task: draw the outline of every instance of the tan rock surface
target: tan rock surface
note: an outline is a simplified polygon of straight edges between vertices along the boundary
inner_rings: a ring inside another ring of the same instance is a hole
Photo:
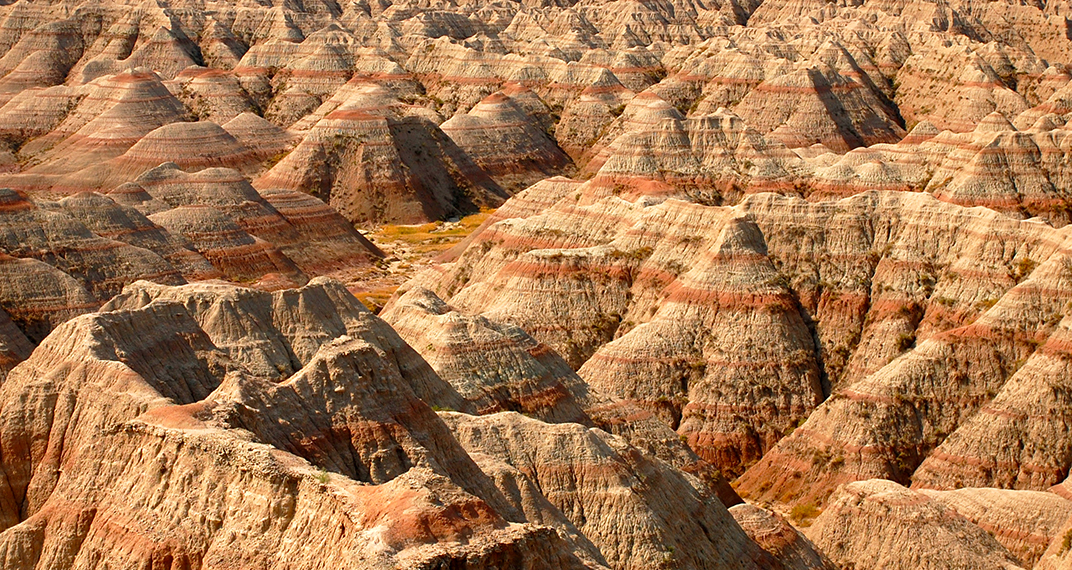
[[[380,315],[447,381],[482,414],[510,409],[550,423],[571,422],[594,426],[621,437],[632,445],[676,467],[696,476],[727,505],[739,503],[740,499],[719,471],[698,457],[681,441],[676,433],[652,414],[629,402],[609,397],[590,386],[551,348],[537,341],[516,326],[482,317],[463,316],[428,290],[417,288],[407,292]]]
[[[696,481],[670,470],[661,462],[647,458],[615,436],[574,424],[548,425],[511,412],[476,417],[450,413],[442,416],[468,452],[488,454],[516,468],[538,488],[545,490],[548,500],[602,552],[611,568],[648,568],[660,566],[697,568],[771,566],[775,563],[749,540],[714,496],[706,495]]]
[[[204,6],[122,8],[74,1],[55,6],[4,8],[0,16],[11,23],[0,48],[0,130],[11,151],[6,184],[31,192],[65,193],[118,185],[163,161],[173,161],[191,169],[206,166],[190,148],[161,157],[159,138],[212,148],[213,162],[255,175],[275,164],[263,187],[311,191],[355,222],[439,219],[502,199],[487,173],[512,190],[571,168],[560,148],[593,173],[609,161],[607,187],[667,184],[662,191],[712,203],[735,202],[742,191],[768,190],[809,195],[846,195],[864,189],[913,189],[922,186],[956,203],[987,205],[1065,222],[1063,185],[1046,165],[1020,169],[1007,181],[993,171],[1003,158],[985,154],[952,189],[928,184],[941,157],[912,157],[924,170],[905,173],[892,155],[824,173],[769,155],[820,144],[836,152],[896,141],[921,121],[960,133],[971,132],[994,111],[1026,130],[1051,113],[1063,127],[1069,79],[1065,59],[1072,50],[1057,6],[1000,7],[964,0],[941,6],[921,2],[846,4],[773,0],[766,2],[635,2],[609,7],[600,2],[487,5],[356,5],[234,6],[212,2]],[[326,146],[317,123],[341,109],[391,119],[367,140]],[[703,142],[712,115],[740,119],[731,131],[748,134],[748,143],[712,148]],[[479,104],[498,91],[520,104],[533,120],[512,120],[499,103]],[[1018,134],[1003,156],[1034,163],[1024,136]],[[656,100],[679,113],[634,116],[634,97],[647,109]],[[373,84],[387,91],[359,105],[354,88]],[[210,131],[209,123],[241,122],[227,131],[240,145]],[[302,138],[313,137],[280,169],[283,154]],[[660,121],[667,118],[699,119],[695,129]],[[459,148],[451,148],[438,126],[461,136]],[[172,124],[200,118],[196,126]]]
[[[987,488],[966,488],[948,491],[921,490],[921,493],[954,510],[992,535],[1027,567],[1034,566],[1049,544],[1061,536],[1059,531],[1072,514],[1072,503],[1054,493]]]
[[[788,569],[815,569],[832,570],[837,568],[824,554],[820,552],[810,540],[777,513],[749,504],[740,504],[729,508],[730,513],[746,533],[765,550],[778,560]]]
[[[532,115],[510,96],[498,91],[484,99],[466,114],[459,114],[440,125],[441,129],[464,151],[475,158],[476,163],[505,188],[519,190],[550,175],[563,171],[569,163],[569,159],[552,138],[545,133],[536,116]]]
[[[431,410],[416,397],[397,369],[375,345],[346,335],[324,345],[293,378],[279,384],[249,377],[212,343],[183,305],[159,301],[137,309],[111,312],[69,321],[2,387],[9,394],[37,387],[63,394],[69,405],[57,408],[45,398],[18,402],[5,395],[2,411],[4,477],[12,492],[4,498],[4,531],[0,533],[5,567],[73,567],[97,560],[122,565],[168,559],[188,563],[250,567],[269,559],[309,568],[329,560],[357,562],[370,567],[409,567],[461,559],[476,567],[506,558],[522,567],[583,566],[551,530],[506,522],[487,504],[461,487],[493,489]],[[374,407],[347,398],[360,392],[334,389],[339,381],[355,384],[362,375],[364,390],[378,391]],[[288,413],[326,397],[339,415]],[[69,436],[44,448],[29,443],[69,425]],[[339,437],[319,444],[294,437],[299,429],[306,433],[337,432]],[[332,471],[318,475],[307,461],[284,450],[292,448]],[[311,422],[307,425],[280,424],[266,413]],[[396,446],[392,454],[373,453],[389,442]],[[427,425],[410,433],[403,426],[421,422]],[[350,531],[331,537],[339,525]],[[107,461],[96,446],[110,449]],[[253,495],[264,497],[263,502],[249,503]],[[376,481],[376,485],[360,485],[355,480]],[[377,539],[358,529],[373,529]],[[477,539],[461,542],[476,531]],[[124,534],[111,529],[124,524]]]
[[[1020,567],[1010,553],[988,534],[948,507],[890,481],[868,480],[845,485],[807,531],[807,535],[837,564],[853,566],[860,569],[881,568],[887,569],[994,568],[1013,570]]]
[[[1016,372],[996,396],[961,428],[951,434],[920,467],[913,479],[917,486],[943,489],[964,486],[978,487],[987,486],[1017,489],[1044,490],[1061,482],[1066,476],[1068,451],[1063,448],[1067,405],[1061,402],[1064,391],[1061,384],[1067,376],[1064,370],[1068,353],[1063,350],[1068,337],[1068,322],[1063,318],[1053,334]]]
[[[481,417],[433,412],[430,405],[466,409],[469,405],[381,320],[371,314],[338,283],[320,279],[303,288],[272,293],[210,283],[171,287],[138,281],[97,313],[71,319],[52,333],[0,386],[0,433],[5,444],[0,455],[8,495],[0,496],[0,553],[7,567],[77,567],[95,560],[124,565],[170,560],[193,564],[253,567],[269,559],[302,568],[330,562],[371,567],[421,568],[453,563],[475,568],[602,568],[607,567],[742,568],[781,567],[740,529],[714,493],[698,480],[602,431],[571,423],[553,425],[507,412]],[[533,437],[546,442],[534,448],[546,455],[531,456]]]
[[[330,204],[352,222],[407,222],[426,221],[480,206],[497,206],[504,195],[502,190],[434,124],[420,117],[396,117],[390,108],[395,98],[381,87],[367,85],[354,89],[352,98],[335,103],[336,108],[323,116],[292,152],[256,181],[258,188],[282,188],[309,192]]]

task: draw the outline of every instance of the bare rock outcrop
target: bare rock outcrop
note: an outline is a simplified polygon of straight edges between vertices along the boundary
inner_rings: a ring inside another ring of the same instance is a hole
[[[442,416],[463,446],[471,453],[482,453],[508,463],[534,484],[535,488],[555,491],[545,493],[549,501],[597,547],[612,568],[649,568],[659,565],[696,568],[772,566],[776,563],[747,538],[715,496],[707,495],[696,481],[668,469],[663,463],[646,457],[620,439],[600,431],[573,424],[548,425],[511,412],[476,417],[450,413]],[[520,494],[516,499],[523,504],[532,500]]]
[[[553,208],[524,220],[505,220],[487,227],[439,282],[441,294],[450,294],[452,275],[468,275],[467,286],[454,293],[450,301],[462,310],[482,312],[489,318],[518,324],[563,355],[594,388],[650,409],[684,436],[702,457],[732,472],[750,458],[757,458],[823,398],[813,339],[795,301],[780,282],[766,255],[761,233],[754,223],[727,209],[704,207],[671,200],[648,208],[611,197],[586,207],[575,207],[574,197],[566,196]],[[763,320],[747,318],[752,305],[770,306]],[[547,291],[546,305],[533,303],[523,291]],[[725,273],[730,264],[749,263],[737,276]],[[740,352],[728,349],[724,343],[733,337],[742,343]],[[776,339],[763,354],[747,349]],[[510,249],[546,247],[520,256]],[[642,385],[626,380],[638,375],[652,379]],[[751,374],[755,384],[739,381]],[[519,197],[536,194],[534,187]],[[780,351],[771,361],[770,350]]]
[[[729,508],[730,513],[748,536],[780,562],[788,569],[811,570],[833,570],[837,568],[810,540],[777,513],[749,504],[740,504]]]
[[[622,438],[631,445],[677,468],[696,476],[727,505],[739,504],[740,498],[717,469],[694,454],[676,433],[654,415],[630,402],[611,397],[586,383],[553,349],[537,341],[515,325],[480,317],[463,316],[426,289],[416,288],[405,293],[380,315],[446,380],[482,414],[511,410],[551,423],[571,422],[596,427]]]
[[[1072,47],[1058,6],[1003,7],[964,0],[940,6],[923,2],[850,4],[774,0],[767,2],[639,2],[610,6],[602,2],[481,5],[338,6],[316,3],[281,6],[124,7],[83,3],[0,10],[0,18],[11,23],[0,46],[0,173],[6,185],[33,192],[64,194],[117,186],[158,163],[171,160],[191,169],[214,165],[236,168],[270,186],[312,192],[355,222],[422,221],[498,204],[508,192],[571,168],[571,160],[593,173],[607,163],[606,188],[666,185],[661,191],[719,204],[760,189],[820,197],[825,192],[851,193],[861,188],[912,189],[927,185],[941,158],[927,157],[920,172],[904,173],[896,158],[908,149],[884,149],[922,122],[965,135],[997,113],[1024,131],[1067,122],[1067,60]],[[1001,180],[992,153],[981,157],[974,174],[948,190],[937,181],[927,189],[959,203],[986,204],[1065,222],[1063,186]],[[883,156],[831,170],[827,150],[839,154],[865,146]],[[721,132],[746,136],[713,146],[712,123],[734,122]],[[367,114],[377,126],[349,124],[337,112]],[[1028,167],[1011,178],[1039,177]],[[1022,135],[1002,143],[1028,147]],[[383,90],[359,102],[366,90]],[[1036,162],[1030,152],[1015,161]],[[176,147],[167,157],[161,144]]]
[[[309,192],[330,204],[352,222],[412,222],[438,218],[481,206],[497,206],[506,194],[435,125],[421,117],[399,117],[391,109],[393,97],[379,86],[356,86],[348,92],[340,91],[331,110],[316,122],[295,149],[254,183],[259,188],[282,188]]]
[[[0,386],[0,464],[8,493],[0,497],[0,556],[10,568],[75,567],[93,560],[126,565],[160,561],[254,567],[269,559],[302,568],[334,561],[372,567],[420,568],[459,564],[474,568],[640,568],[655,564],[678,568],[779,568],[781,564],[747,537],[707,485],[605,432],[573,423],[549,424],[511,412],[480,416],[432,411],[432,406],[472,411],[468,403],[384,322],[370,313],[338,283],[319,278],[303,288],[272,293],[208,283],[171,287],[138,281],[97,313],[76,317],[59,326]]]
[[[484,99],[464,115],[459,114],[439,126],[458,146],[468,154],[494,179],[505,188],[519,190],[546,177],[562,172],[570,163],[569,157],[560,149],[552,137],[548,136],[535,117],[511,97],[500,91]],[[535,103],[542,105],[537,97]]]
[[[279,288],[280,283],[304,283],[309,276],[351,271],[365,267],[382,253],[358,233],[343,217],[312,197],[279,191],[269,194],[282,211],[255,191],[237,171],[211,168],[189,175],[172,164],[159,167],[108,195],[84,192],[52,202],[9,189],[2,190],[4,206],[0,218],[0,244],[10,276],[0,302],[15,323],[33,343],[42,340],[52,328],[69,318],[96,308],[131,282],[143,279],[169,284],[224,277],[249,282],[262,281],[267,288]]]
[[[760,500],[822,502],[837,485],[866,477],[892,477],[907,483],[924,460],[940,461],[939,444],[977,414],[1054,331],[1062,315],[1064,234],[1039,222],[1014,220],[991,211],[949,205],[923,193],[870,193],[835,202],[814,203],[769,194],[752,197],[731,210],[651,197],[630,201],[600,195],[593,185],[547,181],[522,193],[439,267],[417,277],[411,285],[429,288],[461,312],[516,324],[563,355],[592,387],[647,408],[684,436],[698,454],[730,474],[745,471],[738,488]],[[1060,483],[1063,452],[1053,449],[1053,475],[1033,488]],[[978,239],[980,232],[1010,245],[997,249]],[[1047,447],[1059,446],[1060,438],[1049,437]],[[1061,414],[1048,414],[1058,426]]]
[[[38,342],[47,336],[52,329],[68,319],[96,309],[101,303],[73,277],[41,261],[34,259],[21,259],[0,254],[0,271],[3,275],[0,307],[9,315],[10,320],[29,341]],[[21,339],[10,330],[12,340],[5,340],[22,346]],[[13,352],[12,357],[19,357],[27,355],[24,349]]]
[[[993,398],[1052,333],[1062,317],[1067,248],[1062,239],[1038,250],[1046,256],[1036,270],[1033,263],[1024,263],[1033,270],[1023,277],[969,324],[930,335],[900,356],[829,398],[806,422],[746,474],[740,485],[757,496],[819,500],[840,483],[871,477],[889,477],[906,483],[920,464],[933,454],[938,465],[943,454],[935,449],[949,434],[976,429],[965,426]],[[936,481],[933,466],[928,473],[923,480]]]
[[[538,342],[516,326],[492,321],[484,317],[467,317],[458,313],[428,290],[417,288],[407,292],[380,315],[412,346],[420,348],[420,352],[441,378],[447,381],[482,414],[508,410],[517,411],[548,422],[593,423],[583,408],[590,403],[587,396],[588,388],[572,369],[548,347]]]
[[[863,569],[956,568],[972,569],[995,568],[1014,570],[1020,567],[1014,557],[991,536],[952,509],[890,481],[870,480],[845,485],[807,531],[807,535],[837,564]]]
[[[1072,327],[1072,6],[1066,1],[593,0],[456,1],[118,2],[67,0],[0,4],[0,187],[0,273],[0,566],[17,568],[290,566],[595,568],[1068,567],[1071,559],[1068,336]],[[412,259],[411,244],[372,245],[361,233],[383,224],[426,223],[498,207],[479,228],[434,262]],[[327,274],[380,293],[421,268],[375,318]]]
[[[920,492],[935,501],[951,508],[990,534],[1020,560],[1025,568],[1034,566],[1047,548],[1055,539],[1062,538],[1060,530],[1072,514],[1072,502],[1051,492],[1025,491],[991,488],[965,488],[947,491],[921,490]]]
[[[552,530],[507,522],[487,503],[463,489],[485,489],[495,503],[493,488],[427,405],[418,400],[398,370],[373,343],[346,335],[323,345],[291,379],[277,384],[248,376],[209,340],[184,305],[160,301],[139,308],[87,316],[67,322],[5,384],[0,424],[5,443],[2,457],[6,484],[13,491],[3,499],[2,551],[5,567],[74,567],[91,560],[126,565],[157,560],[250,567],[269,559],[309,568],[331,560],[357,560],[372,567],[395,565],[419,567],[456,561],[478,568],[506,558],[521,567],[585,567]],[[61,393],[67,405],[8,397],[36,385]],[[70,428],[66,438],[45,448],[29,444],[56,429]],[[347,399],[361,391],[335,389],[340,381],[355,387],[359,384],[379,395],[372,399]],[[286,413],[311,404],[339,415]],[[297,432],[337,434],[319,443],[296,437]],[[302,418],[309,426],[281,422],[274,417]],[[324,470],[319,474],[306,460],[286,450],[301,452]],[[257,508],[239,497],[265,496]],[[380,539],[371,539],[358,528],[376,528]],[[126,521],[124,534],[111,531],[117,521]],[[195,492],[178,481],[203,482]],[[94,451],[99,444],[111,450],[107,457]],[[395,453],[375,453],[390,444]],[[172,538],[159,547],[162,532]],[[235,544],[231,536],[251,537]],[[342,525],[344,538],[332,535]]]
[[[210,206],[200,205],[196,206],[182,206],[149,216],[151,220],[187,242],[194,249],[211,262],[226,278],[236,281],[250,282],[269,274],[280,274],[295,282],[303,282],[306,278],[291,260],[270,243],[249,234],[224,213]]]
[[[894,119],[887,115],[883,104],[867,86],[847,79],[828,66],[815,66],[771,79],[758,85],[741,99],[735,110],[747,122],[761,132],[791,147],[802,147],[820,143],[836,151],[844,151],[855,147],[896,141],[903,137],[903,130]]]
[[[357,232],[345,218],[315,197],[300,192],[275,189],[258,192],[240,172],[232,169],[210,168],[191,173],[183,170],[173,163],[165,163],[140,175],[134,183],[145,191],[137,200],[132,195],[126,202],[148,214],[162,214],[167,208],[209,206],[224,214],[244,231],[271,244],[307,274],[324,274],[367,266],[370,260],[381,256],[382,252]],[[197,225],[196,218],[180,216],[185,223]]]
[[[1016,372],[997,395],[960,429],[953,433],[920,466],[912,478],[917,486],[943,489],[947,488],[993,486],[1002,488],[1044,490],[1061,482],[1065,477],[1068,452],[1063,447],[1068,405],[1061,400],[1068,355],[1063,349],[1069,333],[1067,318],[1061,320],[1053,334]]]

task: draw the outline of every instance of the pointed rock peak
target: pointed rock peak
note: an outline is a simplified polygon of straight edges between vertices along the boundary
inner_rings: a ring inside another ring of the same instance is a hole
[[[218,21],[212,18],[202,35],[203,39],[213,39],[217,40],[222,39],[234,39],[235,37],[229,28],[223,25]]]
[[[1038,118],[1030,128],[1029,130],[1039,132],[1044,132],[1051,131],[1058,128],[1061,125],[1057,123],[1058,118],[1056,114],[1050,113]]]
[[[262,117],[251,112],[246,111],[240,114],[221,126],[230,133],[235,130],[258,129],[272,129],[282,132],[281,128],[271,123]]]
[[[1010,121],[1000,112],[994,111],[988,115],[979,123],[974,132],[978,134],[1003,132],[1006,131],[1015,131],[1016,129]]]
[[[114,201],[119,204],[131,206],[141,204],[149,201],[153,198],[142,186],[134,182],[128,182],[119,186],[108,192],[108,196]]]
[[[919,144],[938,136],[941,132],[933,123],[924,120],[916,124],[912,129],[900,142],[900,144]]]
[[[930,138],[939,134],[940,130],[932,123],[926,120],[922,120],[914,126],[908,134],[908,137],[923,138]]]
[[[257,35],[269,39],[281,40],[290,42],[299,43],[305,39],[300,29],[295,25],[290,16],[290,13],[281,7],[276,7],[269,10],[269,14]]]
[[[850,59],[854,59],[847,49],[839,42],[831,38],[827,38],[824,42],[816,51],[816,56],[829,65],[834,65],[835,62],[844,63],[848,63]]]
[[[745,532],[763,548],[780,560],[791,560],[799,564],[793,565],[785,565],[787,569],[805,568],[819,570],[832,570],[838,567],[829,560],[802,534],[777,513],[752,505],[742,503],[729,508],[730,513]]]
[[[753,216],[749,213],[737,213],[732,217],[727,219],[717,241],[712,248],[721,255],[728,256],[736,254],[747,253],[766,255],[767,249],[764,237]]]
[[[8,211],[30,209],[34,207],[26,196],[20,192],[9,188],[0,188],[0,211]]]
[[[624,87],[618,78],[609,69],[601,68],[594,80],[590,83],[589,87],[596,88],[619,87]]]
[[[822,69],[828,69],[828,66],[820,66],[814,65],[807,68],[799,69],[773,78],[765,82],[769,85],[778,88],[790,88],[814,90],[819,85],[825,85],[827,81]]]
[[[123,71],[112,75],[108,75],[94,82],[98,85],[112,87],[138,83],[162,83],[162,79],[152,70],[143,66],[129,67]]]
[[[477,105],[498,105],[507,104],[511,101],[509,97],[501,91],[497,91],[482,99]]]
[[[538,98],[538,95],[533,91],[521,83],[512,82],[504,85],[499,93],[501,93],[512,99],[520,97],[521,98]]]
[[[735,125],[739,123],[743,123],[743,119],[731,109],[719,106],[710,116]]]
[[[400,307],[411,305],[421,308],[423,310],[436,315],[444,315],[454,310],[433,292],[423,287],[415,287],[400,296],[395,306]]]
[[[640,93],[629,102],[627,106],[627,112],[631,114],[634,119],[654,122],[664,118],[674,118],[680,120],[684,118],[679,111],[664,99],[652,92],[645,91]]]

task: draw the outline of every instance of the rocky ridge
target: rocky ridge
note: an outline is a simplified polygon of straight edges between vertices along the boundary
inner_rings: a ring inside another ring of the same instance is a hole
[[[209,283],[173,287],[137,281],[97,312],[66,321],[12,371],[0,390],[0,430],[6,443],[0,456],[8,493],[1,503],[0,553],[8,567],[77,566],[92,560],[124,565],[143,560],[250,567],[269,559],[308,568],[329,560],[375,567],[462,564],[493,567],[632,568],[658,563],[691,568],[760,568],[779,564],[740,529],[718,498],[699,481],[608,433],[571,423],[552,424],[507,413],[471,417],[472,407],[385,323],[370,313],[337,282],[317,278],[303,288],[270,292]],[[523,449],[533,436],[549,440],[542,448],[568,461],[560,464],[527,457]],[[692,521],[674,516],[681,508],[696,513]],[[434,413],[432,406],[462,411]]]

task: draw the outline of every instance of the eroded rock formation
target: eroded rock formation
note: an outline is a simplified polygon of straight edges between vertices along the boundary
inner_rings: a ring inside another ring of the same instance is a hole
[[[11,568],[341,566],[423,568],[1063,568],[1071,558],[1068,370],[1072,253],[1072,38],[1069,3],[770,0],[411,2],[22,2],[0,6],[0,457],[0,561]],[[363,236],[380,225],[447,221],[479,210],[488,218],[473,234],[418,273],[373,317],[331,274],[356,290],[390,292],[413,267]]]

